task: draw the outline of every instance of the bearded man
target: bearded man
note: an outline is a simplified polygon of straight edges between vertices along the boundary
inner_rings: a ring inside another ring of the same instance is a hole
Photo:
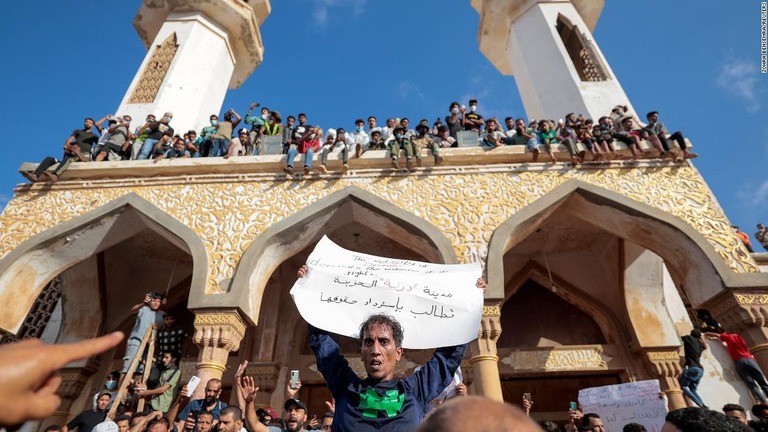
[[[229,406],[225,403],[220,401],[219,397],[221,393],[222,384],[220,379],[212,378],[207,383],[205,389],[205,398],[192,400],[187,405],[176,417],[177,426],[177,430],[182,430],[190,412],[201,411],[205,411],[210,412],[214,420],[218,420],[223,410]],[[186,386],[181,390],[186,392]]]

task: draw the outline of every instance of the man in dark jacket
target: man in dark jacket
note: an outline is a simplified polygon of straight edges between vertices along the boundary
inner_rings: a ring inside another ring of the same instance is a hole
[[[309,344],[316,356],[317,368],[322,374],[335,400],[335,412],[333,431],[414,431],[423,417],[426,405],[443,391],[451,381],[464,355],[466,344],[448,347],[437,348],[432,358],[419,370],[412,375],[402,379],[395,378],[395,366],[402,356],[403,329],[397,320],[387,315],[372,315],[361,325],[359,335],[361,356],[367,376],[363,381],[355,374],[341,353],[339,346],[329,333],[309,325]],[[307,267],[303,266],[299,271],[299,278],[306,275]],[[485,282],[479,279],[477,287],[484,288]]]

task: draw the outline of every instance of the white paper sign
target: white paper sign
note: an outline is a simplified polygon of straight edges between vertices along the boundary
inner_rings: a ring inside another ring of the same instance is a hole
[[[343,249],[324,236],[307,260],[308,275],[298,279],[290,292],[302,317],[315,327],[337,334],[358,338],[360,324],[373,314],[387,314],[398,320],[404,329],[404,348],[423,349],[463,344],[477,338],[484,300],[482,290],[475,285],[482,272],[480,264],[443,265],[373,256]]]
[[[665,400],[659,397],[660,389],[658,380],[648,380],[601,387],[589,388],[580,390],[578,399],[584,413],[597,413],[601,418],[607,432],[620,432],[624,425],[635,422],[643,425],[650,432],[659,432],[664,424],[667,411]]]

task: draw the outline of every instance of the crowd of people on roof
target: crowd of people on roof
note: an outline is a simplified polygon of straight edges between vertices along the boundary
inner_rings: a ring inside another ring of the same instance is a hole
[[[63,158],[45,157],[34,171],[21,173],[33,182],[42,181],[56,182],[71,162],[164,159],[210,157],[233,157],[265,154],[266,137],[277,137],[281,146],[276,153],[286,154],[285,172],[292,175],[296,158],[303,154],[305,175],[311,172],[313,159],[319,159],[318,172],[328,172],[328,155],[334,153],[342,162],[342,172],[348,172],[351,158],[359,158],[368,150],[387,150],[393,169],[400,169],[400,155],[405,154],[405,167],[410,170],[422,166],[422,158],[428,149],[436,166],[444,162],[441,149],[475,144],[488,149],[506,146],[522,146],[536,163],[542,150],[547,153],[549,162],[558,163],[557,153],[562,145],[569,154],[569,162],[575,166],[586,161],[609,161],[613,159],[628,158],[627,164],[634,164],[640,157],[649,156],[673,159],[677,162],[698,156],[689,150],[684,134],[678,131],[670,134],[655,110],[648,113],[644,124],[628,113],[626,106],[617,106],[608,114],[595,121],[578,114],[570,113],[560,120],[528,120],[521,118],[505,117],[503,124],[495,117],[486,119],[478,112],[478,100],[470,99],[468,107],[453,101],[449,106],[449,114],[431,124],[424,118],[413,127],[408,118],[388,118],[381,127],[376,116],[356,119],[348,132],[344,127],[324,129],[309,123],[305,113],[287,116],[284,123],[281,113],[255,103],[251,104],[244,118],[231,108],[220,117],[216,113],[210,116],[209,123],[198,132],[194,130],[180,133],[172,127],[173,112],[166,112],[159,118],[150,113],[139,127],[132,126],[133,119],[128,115],[108,115],[98,120],[86,117],[83,127],[72,132],[65,141]],[[648,149],[640,144],[644,140],[651,144]],[[619,151],[625,147],[629,149],[628,156]]]

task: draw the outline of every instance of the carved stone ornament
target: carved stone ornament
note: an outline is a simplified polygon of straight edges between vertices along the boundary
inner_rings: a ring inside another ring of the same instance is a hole
[[[138,184],[131,179],[109,180],[101,188],[90,182],[52,188],[43,194],[19,189],[0,217],[0,256],[4,256],[23,241],[45,230],[105,204],[129,192],[137,194],[188,226],[202,238],[209,256],[209,271],[206,292],[212,294],[227,289],[219,283],[231,278],[243,252],[260,233],[278,221],[338,190],[353,185],[378,196],[432,223],[450,239],[460,262],[485,261],[492,232],[514,214],[570,179],[576,179],[593,184],[662,210],[680,218],[701,233],[730,268],[737,273],[758,272],[757,265],[733,232],[727,219],[702,178],[693,167],[683,167],[646,170],[604,169],[549,170],[533,172],[520,169],[507,172],[484,172],[484,168],[465,168],[449,174],[383,178],[378,176],[341,178],[332,182],[320,179],[301,181],[301,187],[290,181],[250,181],[239,176],[186,176],[145,185]]]
[[[145,67],[137,84],[134,89],[128,103],[152,103],[157,95],[178,49],[177,38],[176,33],[172,33],[161,45],[156,46],[152,55]]]

